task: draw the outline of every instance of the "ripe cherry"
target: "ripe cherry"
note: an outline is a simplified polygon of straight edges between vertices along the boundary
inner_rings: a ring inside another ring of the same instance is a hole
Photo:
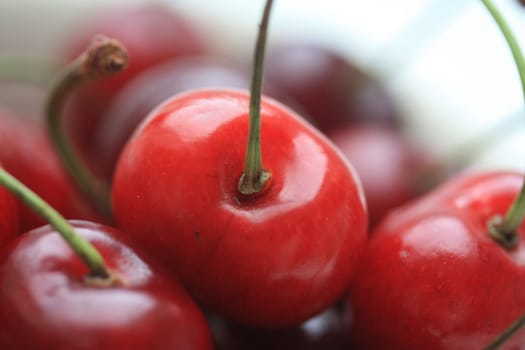
[[[14,116],[9,112],[0,109],[0,160],[5,168],[48,202],[67,218],[72,219],[103,220],[77,190],[55,153],[45,129],[40,125],[28,119]],[[44,221],[36,215],[23,204],[19,203],[20,220],[19,229],[23,232],[43,225]]]
[[[18,210],[16,202],[14,197],[8,192],[4,188],[0,187],[0,247],[2,247],[15,238],[19,230]],[[0,162],[0,168],[3,166]]]
[[[420,195],[422,189],[417,185],[423,181],[422,177],[429,161],[429,156],[425,154],[420,147],[416,147],[401,131],[384,125],[363,124],[343,127],[326,134],[340,149],[354,167],[362,182],[367,202],[370,228],[374,228],[389,211]]]
[[[495,338],[525,312],[525,294],[521,292],[525,287],[525,224],[523,220],[525,213],[525,178],[523,174],[501,171],[481,174],[469,174],[458,177],[424,197],[389,214],[378,226],[371,238],[348,299],[353,308],[353,338],[360,349],[481,349],[490,344],[486,349],[495,349],[502,339],[507,339],[510,333],[506,332],[493,343]],[[490,0],[482,0],[504,33],[516,61],[525,94],[525,61],[516,40],[499,12]],[[525,333],[519,332],[504,345],[510,349],[522,348],[525,343]]]
[[[204,40],[196,32],[191,23],[171,9],[156,4],[131,5],[107,8],[73,33],[70,40],[65,45],[64,51],[65,63],[79,56],[91,40],[94,35],[102,34],[114,38],[125,45],[132,59],[127,70],[122,74],[84,87],[75,92],[66,107],[66,124],[73,140],[79,146],[82,151],[87,152],[93,135],[103,114],[115,95],[134,77],[143,71],[155,65],[177,57],[204,52],[205,48]]]
[[[351,167],[332,143],[293,112],[277,102],[260,96],[264,39],[271,1],[268,1],[258,43],[251,95],[242,91],[219,89],[198,90],[175,96],[157,107],[138,128],[123,151],[116,169],[112,193],[115,222],[173,270],[194,296],[211,309],[241,323],[269,327],[293,325],[303,321],[333,304],[349,286],[366,240],[367,218],[362,189]],[[266,161],[263,169],[261,153]],[[250,139],[246,150],[246,135]]]
[[[348,124],[355,125],[363,122],[394,126],[399,124],[398,113],[392,99],[377,79],[334,51],[313,44],[299,43],[290,43],[269,51],[267,66],[267,80],[281,89],[299,103],[312,118],[315,124],[321,131],[326,132],[337,129]]]
[[[197,349],[212,349],[211,336],[204,316],[184,290],[170,276],[148,259],[135,252],[129,245],[122,242],[122,234],[108,227],[87,222],[75,221],[73,225],[78,234],[93,244],[106,260],[113,273],[117,274],[121,280],[117,285],[106,287],[91,285],[84,278],[88,270],[62,238],[48,226],[34,230],[20,237],[0,254],[0,283],[3,287],[0,292],[0,348],[5,349],[125,349],[178,349],[182,350]]]
[[[72,350],[119,349],[212,349],[211,336],[204,317],[192,300],[171,276],[131,246],[121,233],[109,227],[82,221],[68,222],[38,196],[9,174],[0,169],[0,183],[49,222],[51,226],[44,226],[20,236],[0,252],[0,349],[68,349]]]
[[[417,201],[391,213],[374,231],[351,290],[349,301],[353,307],[354,314],[352,335],[361,349],[481,349],[525,310],[525,296],[521,292],[525,286],[525,268],[523,264],[525,253],[525,226],[521,225],[518,231],[520,242],[516,247],[508,250],[493,241],[487,230],[487,222],[493,215],[505,212],[523,184],[524,178],[521,174],[501,173],[463,176],[449,183]],[[523,344],[525,338],[518,337],[510,344]]]

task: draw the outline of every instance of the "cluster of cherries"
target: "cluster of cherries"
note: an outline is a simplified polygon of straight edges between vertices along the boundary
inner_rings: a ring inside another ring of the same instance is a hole
[[[301,42],[271,49],[264,60],[267,27],[272,1],[266,3],[256,46],[252,74],[244,65],[211,55],[205,39],[171,9],[152,4],[106,11],[69,42],[63,59],[69,63],[52,82],[46,107],[46,127],[0,110],[0,278],[0,349],[435,349],[480,349],[489,344],[517,349],[525,348],[525,331],[511,336],[520,327],[525,309],[525,224],[525,190],[523,174],[504,171],[457,176],[424,195],[437,181],[430,171],[429,156],[408,140],[394,103],[376,79],[333,51]],[[482,0],[512,44],[515,40],[491,0]],[[517,45],[510,46],[525,83],[525,63]],[[516,320],[514,327],[503,333]]]

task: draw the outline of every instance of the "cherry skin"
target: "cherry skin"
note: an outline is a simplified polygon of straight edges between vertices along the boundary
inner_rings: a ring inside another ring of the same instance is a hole
[[[66,106],[67,125],[74,141],[82,151],[88,150],[93,135],[104,112],[111,102],[113,98],[130,80],[141,72],[155,65],[177,57],[204,52],[205,46],[203,39],[197,34],[191,24],[170,9],[159,5],[143,4],[143,5],[112,7],[104,9],[105,11],[78,29],[64,45],[64,52],[65,62],[69,62],[79,56],[87,47],[93,36],[101,34],[114,38],[123,44],[127,49],[131,59],[127,68],[124,72],[113,77],[90,84],[75,92]]]
[[[57,156],[45,130],[39,125],[27,119],[13,117],[9,112],[0,110],[0,160],[6,170],[16,177],[43,198],[58,211],[68,219],[80,219],[100,221],[101,217],[89,205],[83,197],[76,189]],[[21,203],[19,204],[20,220],[19,226],[21,233],[45,224],[43,220]]]
[[[364,123],[376,123],[384,125],[397,126],[399,122],[398,114],[391,98],[377,80],[345,58],[333,51],[314,44],[296,42],[281,46],[269,51],[266,65],[266,76],[267,80],[281,89],[299,103],[312,118],[321,131],[327,132],[349,124]]]
[[[515,248],[507,250],[501,246],[488,235],[487,222],[495,215],[504,215],[521,188],[524,178],[522,174],[507,172],[495,172],[483,174],[471,174],[458,177],[427,195],[389,214],[373,233],[347,301],[352,305],[354,314],[352,334],[359,349],[480,349],[487,345],[525,311],[525,243],[525,224],[521,225],[518,231],[520,241]],[[525,333],[520,332],[507,343],[508,349],[521,348],[525,342]]]
[[[370,224],[372,230],[389,211],[420,195],[422,187],[417,185],[422,181],[423,172],[428,163],[429,157],[424,154],[422,150],[413,144],[398,130],[382,125],[362,124],[364,125],[346,126],[326,134],[341,150],[355,168],[362,182],[367,202]]]
[[[205,89],[178,95],[160,105],[138,128],[126,146],[117,164],[112,193],[115,222],[173,270],[194,296],[213,311],[244,324],[268,327],[287,326],[300,323],[334,303],[349,286],[366,241],[367,219],[362,189],[350,165],[333,145],[321,134],[293,112],[274,100],[263,98],[261,108],[261,139],[263,159],[272,176],[261,192],[251,196],[240,195],[237,188],[244,166],[248,130],[249,96],[247,92],[221,89]]]
[[[110,286],[90,286],[84,279],[88,269],[62,238],[47,225],[20,237],[0,254],[0,348],[5,349],[66,349],[70,350],[105,349],[203,349],[212,349],[211,335],[205,318],[192,300],[173,278],[149,259],[141,255],[124,240],[122,234],[109,227],[87,222],[73,221],[73,225],[78,233],[94,245],[104,257],[113,272],[118,274],[122,280],[122,285]]]
[[[3,188],[0,186],[0,247],[2,247],[10,241],[14,239],[19,231],[18,207],[15,198]],[[0,162],[0,168],[2,165]]]
[[[245,349],[258,350],[264,350],[268,349],[277,350],[346,350],[350,349],[350,341],[343,317],[343,312],[342,308],[336,307],[332,307],[311,318],[297,326],[288,328],[271,330],[263,329],[249,328],[229,322],[226,322],[216,316],[209,317],[211,327],[214,334],[215,346],[215,350],[241,350]]]
[[[216,87],[249,88],[250,78],[246,69],[233,62],[206,55],[197,55],[176,59],[157,65],[141,73],[128,83],[114,99],[94,135],[91,151],[92,157],[96,159],[103,176],[110,180],[119,155],[126,142],[134,130],[147,114],[162,102],[175,94],[202,87]]]

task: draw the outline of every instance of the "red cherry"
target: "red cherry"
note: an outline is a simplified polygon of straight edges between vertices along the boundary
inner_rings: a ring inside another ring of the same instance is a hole
[[[315,124],[324,132],[336,129],[345,125],[366,122],[393,126],[399,123],[396,109],[392,100],[378,80],[359,68],[347,59],[335,52],[323,47],[305,43],[290,43],[269,51],[266,65],[267,79],[285,92],[301,105],[312,118]]]
[[[525,243],[525,224],[518,228],[519,242],[515,248],[505,249],[493,240],[488,232],[487,223],[495,215],[503,215],[520,191],[524,178],[521,174],[502,172],[487,174],[462,176],[415,202],[391,213],[378,227],[372,236],[349,297],[354,313],[353,335],[360,349],[480,349],[485,346],[525,311]],[[525,333],[521,332],[508,342],[509,348],[520,348],[525,342]]]
[[[3,247],[6,243],[10,241],[16,236],[19,231],[19,227],[18,210],[16,202],[14,198],[4,188],[0,187],[0,247]],[[0,162],[0,169],[2,165]]]
[[[46,132],[41,126],[27,119],[13,117],[7,112],[0,110],[0,159],[5,169],[19,179],[42,197],[67,218],[93,220],[100,221],[101,219],[78,192],[65,171],[53,148]],[[20,230],[24,232],[42,225],[44,221],[20,202]]]
[[[115,220],[118,226],[127,232],[170,267],[197,298],[213,310],[244,323],[266,326],[284,326],[298,323],[333,304],[350,283],[359,257],[366,240],[367,218],[362,190],[350,166],[328,140],[294,113],[275,101],[263,98],[261,108],[262,152],[266,166],[273,176],[260,193],[246,196],[238,192],[237,186],[243,170],[248,132],[249,95],[245,92],[209,89],[178,95],[159,106],[137,130],[126,146],[117,165],[112,195]]]
[[[367,124],[358,126],[348,126],[332,131],[327,135],[341,150],[355,168],[362,182],[366,198],[371,228],[375,227],[385,215],[389,211],[414,198],[420,194],[421,190],[417,184],[421,182],[424,168],[428,164],[427,157],[420,148],[416,148],[400,131],[383,125],[375,125]]]
[[[71,35],[71,40],[66,45],[65,61],[68,62],[76,58],[85,50],[94,35],[102,34],[117,39],[127,48],[131,59],[127,68],[122,74],[86,86],[73,94],[67,108],[68,121],[71,134],[76,143],[84,149],[90,144],[93,133],[96,129],[103,114],[115,95],[134,77],[144,70],[162,62],[181,56],[203,52],[205,46],[202,39],[195,32],[194,28],[182,17],[168,8],[154,4],[139,5],[110,8],[105,8],[104,12],[94,17],[75,33]]]
[[[5,349],[66,349],[70,350],[105,349],[212,349],[211,336],[203,315],[185,291],[169,276],[152,262],[137,253],[122,240],[122,234],[111,228],[91,223],[78,221],[73,223],[76,231],[98,249],[112,271],[120,277],[122,284],[108,287],[91,285],[83,278],[88,272],[87,268],[63,239],[48,226],[42,227],[20,237],[0,254],[0,348]]]

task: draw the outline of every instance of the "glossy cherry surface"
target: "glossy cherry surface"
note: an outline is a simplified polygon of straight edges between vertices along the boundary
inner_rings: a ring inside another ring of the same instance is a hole
[[[377,228],[373,234],[361,264],[349,298],[354,310],[353,335],[360,349],[444,349],[482,349],[521,315],[525,310],[525,230],[523,223],[518,230],[520,241],[515,248],[507,250],[494,241],[488,234],[487,221],[495,215],[504,215],[520,190],[524,179],[523,175],[507,172],[493,173],[463,175],[422,198],[391,213]],[[505,345],[503,349],[520,349],[525,343],[525,332],[520,332]]]
[[[76,189],[55,153],[47,134],[42,126],[27,119],[13,117],[9,112],[0,110],[0,159],[5,169],[34,191],[64,216],[69,219],[102,220],[100,218]],[[20,203],[20,223],[19,227],[22,232],[43,225],[45,222],[24,205]]]
[[[313,44],[295,42],[281,45],[269,51],[266,66],[266,79],[277,86],[299,103],[312,118],[317,126],[324,132],[336,129],[344,125],[364,122],[394,126],[399,124],[399,116],[392,98],[378,80],[335,51]]]
[[[137,130],[126,146],[117,166],[113,188],[113,205],[116,223],[172,269],[195,296],[212,310],[243,323],[270,327],[297,324],[334,303],[349,286],[366,240],[367,218],[361,186],[347,161],[325,137],[295,114],[277,102],[263,98],[261,109],[262,151],[264,165],[273,175],[261,193],[246,197],[238,193],[237,186],[244,167],[248,127],[249,95],[243,91],[211,89],[199,90],[176,96],[159,106]]]
[[[399,130],[382,125],[363,124],[343,127],[326,134],[337,145],[355,168],[362,182],[367,202],[370,224],[372,230],[389,211],[418,196],[421,190],[418,184],[422,182],[423,171],[429,157],[425,155],[421,147],[417,147]]]
[[[185,291],[167,274],[122,241],[122,234],[111,228],[91,223],[77,221],[72,222],[78,233],[93,244],[103,256],[111,270],[122,278],[122,285],[106,287],[85,285],[84,277],[88,272],[87,268],[59,235],[48,226],[43,227],[21,236],[11,245],[0,253],[0,346],[4,349],[66,349],[70,350],[105,349],[207,349],[212,349],[210,332],[203,315]]]
[[[10,241],[14,239],[19,231],[19,220],[18,216],[19,214],[17,204],[15,198],[6,190],[0,185],[0,247],[2,247]],[[0,162],[0,168],[2,165]]]
[[[117,6],[104,8],[102,13],[92,17],[90,21],[71,33],[70,39],[65,43],[64,54],[66,62],[73,60],[83,52],[95,35],[102,34],[114,38],[123,44],[128,51],[130,59],[127,69],[123,72],[111,78],[95,82],[79,90],[72,95],[66,111],[69,129],[75,142],[83,149],[88,147],[91,141],[91,137],[104,113],[113,98],[127,83],[131,79],[146,69],[165,61],[186,55],[203,52],[205,47],[203,40],[196,32],[190,23],[171,9],[157,4],[140,4],[134,5]]]

